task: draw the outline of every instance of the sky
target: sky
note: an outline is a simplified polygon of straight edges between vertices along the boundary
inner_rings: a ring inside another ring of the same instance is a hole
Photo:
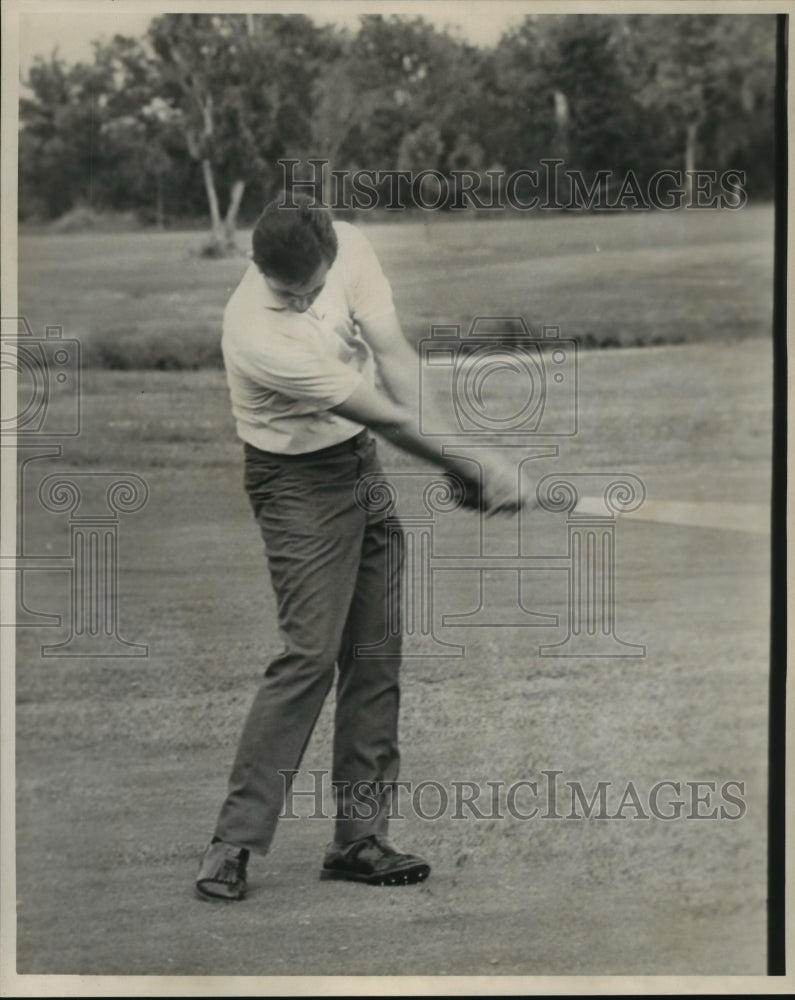
[[[30,4],[20,9],[20,61],[23,71],[37,55],[48,57],[57,48],[59,55],[68,62],[91,59],[91,41],[119,34],[141,36],[152,18],[165,10],[202,11],[202,0],[192,3],[169,3],[164,0],[77,0],[62,2],[56,9],[52,3]],[[421,16],[440,28],[449,27],[458,29],[467,40],[477,44],[492,45],[507,28],[521,21],[534,5],[526,0],[291,0],[265,0],[256,4],[210,4],[206,10],[254,10],[263,12],[306,13],[320,24],[331,23],[356,29],[360,14],[373,13]]]

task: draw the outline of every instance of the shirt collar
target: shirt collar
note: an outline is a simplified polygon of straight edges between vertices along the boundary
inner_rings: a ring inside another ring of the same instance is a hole
[[[285,312],[290,312],[289,308],[280,300],[276,297],[270,288],[265,278],[252,260],[253,279],[256,283],[259,301],[262,306],[272,311]],[[315,309],[313,303],[313,307],[306,311],[315,319],[321,319],[325,316],[325,312],[319,312]]]
[[[270,310],[275,311],[283,312],[287,311],[287,306],[274,295],[256,264],[252,261],[250,267],[250,277],[249,279],[256,290],[255,294],[259,305]]]
[[[262,292],[261,300],[264,307],[274,311],[278,311],[283,312],[288,311],[288,308],[283,302],[277,298],[270,288],[264,276],[257,269],[257,276]]]

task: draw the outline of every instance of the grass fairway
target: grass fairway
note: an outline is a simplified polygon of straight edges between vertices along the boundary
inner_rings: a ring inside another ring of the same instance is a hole
[[[51,473],[131,472],[146,480],[150,499],[141,511],[119,517],[119,633],[128,641],[148,644],[147,657],[58,659],[41,653],[69,633],[70,578],[62,569],[24,573],[26,607],[63,616],[62,625],[17,630],[17,927],[19,973],[103,975],[484,975],[759,975],[764,974],[769,538],[707,518],[708,526],[620,519],[616,527],[616,630],[621,639],[647,646],[644,658],[542,657],[537,647],[560,640],[567,613],[566,573],[522,572],[522,602],[539,614],[559,616],[559,626],[442,626],[442,616],[476,611],[481,580],[473,570],[435,572],[433,617],[438,635],[464,648],[457,657],[408,656],[402,669],[402,778],[435,782],[452,794],[453,782],[534,782],[543,790],[543,771],[560,771],[559,818],[528,817],[534,800],[527,788],[499,817],[456,814],[452,798],[436,820],[433,790],[391,827],[397,845],[429,856],[433,875],[421,886],[392,890],[319,882],[318,870],[331,821],[311,818],[307,799],[279,829],[272,853],[250,863],[250,897],[238,906],[219,908],[193,900],[192,879],[220,804],[240,728],[264,664],[280,647],[260,540],[243,493],[241,461],[222,371],[89,371],[83,380],[81,435],[63,442],[63,455],[28,462],[21,479],[24,551],[53,557],[71,552],[68,516],[43,509],[37,489]],[[772,213],[757,211],[368,225],[412,337],[439,321],[469,323],[477,313],[523,314],[532,324],[556,323],[566,335],[665,345],[581,352],[578,436],[560,443],[560,455],[529,462],[533,480],[551,472],[630,473],[643,481],[649,501],[765,511],[770,490]],[[21,246],[21,306],[35,331],[56,322],[91,347],[94,338],[203,349],[218,343],[220,312],[245,261],[210,262],[189,256],[200,235],[25,237]],[[566,515],[537,511],[519,520],[488,521],[490,552],[549,555],[568,551]],[[650,789],[666,779],[679,785],[659,800],[667,814],[681,798],[680,818],[642,817],[630,802],[618,819],[572,818],[568,780],[590,795],[607,781],[611,815],[631,781],[647,814]],[[468,511],[439,515],[435,554],[453,559],[479,551],[481,521]],[[297,787],[311,787],[309,771],[329,767],[334,700],[328,700],[305,756]],[[413,470],[414,462],[383,446],[388,471]],[[720,793],[728,781],[742,782],[740,814]]]
[[[392,283],[399,314],[409,336],[416,341],[435,323],[470,323],[475,316],[522,315],[535,331],[542,324],[559,325],[564,336],[577,338],[586,346],[728,341],[770,333],[773,211],[764,206],[736,211],[628,213],[620,215],[538,215],[507,220],[447,218],[432,213],[416,221],[389,224],[362,222]],[[22,236],[20,247],[20,309],[38,333],[47,324],[59,324],[83,342],[89,362],[124,368],[194,368],[220,363],[218,346],[222,308],[247,264],[245,256],[218,262],[196,256],[202,234],[100,234]],[[240,247],[249,248],[249,233],[240,233]]]

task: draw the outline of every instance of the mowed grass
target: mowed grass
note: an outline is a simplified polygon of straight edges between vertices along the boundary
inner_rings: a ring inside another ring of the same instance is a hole
[[[51,659],[40,647],[69,634],[70,586],[63,571],[24,574],[27,607],[63,616],[62,628],[19,628],[16,647],[18,970],[40,974],[389,975],[414,974],[756,974],[763,971],[769,543],[752,534],[642,522],[617,525],[617,634],[648,649],[645,659],[543,659],[536,648],[561,638],[560,629],[443,628],[443,616],[477,609],[480,581],[474,573],[433,573],[435,627],[441,637],[465,644],[465,657],[436,659],[414,655],[409,638],[401,698],[402,777],[415,782],[538,780],[550,768],[592,790],[603,779],[620,791],[631,780],[643,798],[658,780],[742,780],[748,808],[742,822],[637,822],[630,806],[624,823],[466,820],[408,818],[392,828],[398,844],[431,857],[434,878],[414,891],[385,897],[318,882],[316,867],[331,831],[329,823],[283,823],[272,855],[252,860],[250,900],[223,912],[191,900],[191,883],[224,789],[234,749],[258,676],[280,644],[261,541],[242,489],[242,461],[221,369],[194,371],[85,371],[80,389],[81,434],[62,441],[62,457],[28,463],[19,477],[24,552],[56,555],[70,552],[69,515],[55,516],[39,502],[40,480],[66,466],[140,474],[150,488],[147,505],[119,521],[119,635],[149,648],[147,657]],[[533,482],[548,471],[627,472],[643,479],[649,499],[764,504],[769,496],[772,213],[757,209],[726,213],[368,225],[409,334],[418,339],[436,322],[470,323],[477,314],[522,314],[532,325],[559,324],[563,337],[650,344],[657,337],[702,343],[581,353],[578,437],[561,441],[561,457],[531,462]],[[86,347],[122,343],[182,365],[219,344],[221,310],[246,260],[206,261],[192,255],[201,234],[26,237],[21,246],[22,306],[36,333],[56,322]],[[495,552],[566,553],[567,519],[541,511],[522,521],[488,521]],[[434,541],[442,555],[471,553],[484,536],[474,512],[441,515]],[[566,617],[564,573],[533,574],[520,596],[536,611]],[[328,698],[302,764],[305,772],[329,766],[334,701]],[[68,427],[74,400],[53,394],[47,426]],[[391,473],[420,464],[384,445],[383,464]]]
[[[731,341],[770,334],[773,213],[768,205],[733,211],[628,213],[614,216],[549,214],[515,218],[426,216],[392,222],[358,221],[371,240],[392,283],[396,305],[407,335],[415,342],[428,334],[433,323],[455,323],[467,328],[476,316],[523,316],[535,333],[545,324],[560,326],[562,336],[577,338],[584,347]],[[239,233],[240,256],[218,261],[199,256],[203,233],[170,233],[22,234],[19,249],[19,309],[38,336],[46,325],[62,325],[66,336],[79,338],[87,365],[128,369],[194,369],[221,365],[219,344],[223,307],[248,264],[249,232]]]
[[[459,659],[417,656],[417,637],[408,637],[401,695],[402,779],[419,782],[504,782],[537,781],[543,810],[543,771],[560,772],[561,816],[569,815],[567,780],[577,780],[590,797],[599,781],[610,782],[611,813],[629,780],[646,803],[650,788],[663,779],[684,782],[742,780],[747,811],[740,822],[639,821],[630,804],[622,822],[469,817],[468,812],[427,820],[409,810],[390,829],[398,845],[430,857],[434,874],[426,885],[389,894],[318,882],[317,869],[331,831],[330,821],[309,821],[299,801],[300,822],[281,824],[272,854],[252,859],[250,899],[222,912],[191,899],[192,880],[223,795],[236,743],[261,672],[281,645],[261,541],[243,491],[240,445],[235,441],[222,372],[87,372],[82,435],[64,443],[64,459],[30,462],[22,474],[25,552],[56,555],[70,552],[69,515],[53,516],[39,501],[40,480],[72,461],[143,476],[150,489],[146,507],[119,520],[119,635],[148,645],[147,657],[53,659],[41,655],[41,644],[63,641],[69,633],[69,579],[62,571],[25,573],[26,606],[63,616],[62,628],[17,630],[17,960],[20,973],[148,975],[405,975],[433,975],[762,974],[764,967],[766,761],[769,540],[750,533],[631,521],[617,524],[616,612],[619,637],[648,646],[645,659],[540,658],[537,647],[563,638],[567,603],[565,573],[528,573],[520,596],[536,613],[559,615],[561,628],[445,628],[443,615],[475,612],[482,594],[477,572],[432,572],[434,626],[438,637],[466,647]],[[642,478],[651,499],[764,504],[769,496],[771,343],[760,340],[582,353],[582,434],[561,444],[561,457],[531,462],[533,483],[549,471],[627,472]],[[435,520],[434,555],[469,555],[487,539],[496,552],[567,553],[566,516],[539,511],[516,523],[457,510]],[[297,788],[311,788],[310,772],[330,766],[334,702],[329,696],[309,744]],[[401,456],[379,444],[386,470],[401,471]],[[516,581],[492,602],[516,601]],[[516,805],[521,813],[533,805],[525,787]],[[433,816],[433,788],[422,805]]]
[[[477,315],[523,316],[536,334],[544,324],[559,325],[562,338],[575,337],[582,346],[730,343],[769,336],[771,322],[773,213],[767,206],[732,212],[633,213],[617,216],[544,215],[515,219],[425,217],[424,221],[362,222],[392,283],[397,308],[406,332],[416,344],[437,323],[459,323],[465,333]],[[46,325],[62,324],[65,337],[80,340],[85,365],[80,392],[82,434],[66,443],[63,460],[75,466],[117,466],[121,460],[136,467],[221,466],[237,462],[239,450],[220,361],[221,319],[224,305],[248,263],[246,256],[217,261],[200,258],[201,232],[55,235],[23,235],[20,244],[20,310],[40,337]],[[74,402],[53,392],[50,404],[52,426],[68,426]],[[126,371],[96,371],[97,362]],[[250,234],[242,233],[239,245],[246,245]]]

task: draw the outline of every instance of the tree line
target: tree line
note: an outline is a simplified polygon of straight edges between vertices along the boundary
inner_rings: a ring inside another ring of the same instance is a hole
[[[476,173],[530,171],[554,157],[583,176],[606,170],[621,178],[630,171],[642,181],[665,169],[741,172],[749,198],[770,198],[773,186],[775,20],[773,15],[723,14],[661,15],[531,15],[488,48],[476,46],[421,19],[365,15],[356,32],[320,25],[301,14],[167,14],[153,19],[144,38],[117,37],[93,46],[93,60],[68,65],[55,53],[30,65],[20,102],[19,207],[21,221],[51,221],[79,206],[136,213],[145,223],[161,226],[210,217],[213,247],[230,245],[239,219],[250,221],[281,186],[285,174],[278,161],[324,159],[331,171],[472,171]]]

